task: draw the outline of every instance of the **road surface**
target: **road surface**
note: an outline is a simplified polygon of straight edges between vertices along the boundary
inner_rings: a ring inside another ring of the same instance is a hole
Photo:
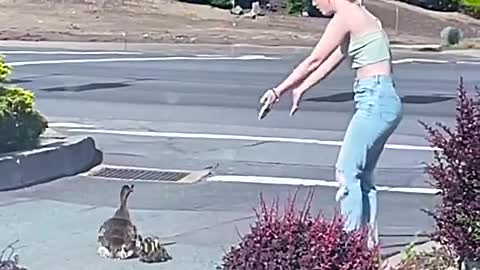
[[[276,84],[300,61],[300,55],[276,55],[248,57],[229,56],[221,60],[186,52],[180,60],[173,55],[155,53],[137,54],[83,54],[10,52],[5,59],[15,67],[13,83],[35,91],[37,106],[60,132],[71,135],[92,135],[104,153],[104,164],[170,169],[199,169],[218,163],[217,176],[243,175],[255,180],[257,176],[301,178],[333,181],[333,166],[344,131],[353,111],[351,92],[352,75],[346,64],[309,93],[297,115],[288,118],[289,96],[263,121],[256,120],[258,98],[265,89]],[[455,90],[461,75],[469,86],[480,83],[478,76],[479,64],[413,63],[401,60],[420,57],[403,53],[395,53],[396,83],[405,107],[404,121],[389,142],[379,166],[378,185],[405,188],[410,192],[381,191],[379,195],[379,216],[381,239],[385,251],[399,249],[394,245],[413,240],[412,233],[432,230],[432,220],[419,209],[433,207],[433,195],[414,191],[414,187],[427,187],[421,166],[422,161],[431,161],[432,152],[424,138],[426,133],[417,121],[453,123],[455,110]],[[4,233],[0,237],[0,243],[7,243],[19,238],[21,261],[30,269],[147,269],[136,261],[114,262],[103,260],[95,255],[95,233],[100,223],[112,214],[117,203],[119,187],[124,183],[85,176],[76,176],[17,191],[0,193],[0,219]],[[220,262],[223,251],[239,241],[235,229],[245,232],[255,219],[251,208],[257,206],[259,193],[263,191],[268,199],[278,196],[283,199],[297,187],[291,185],[208,181],[192,185],[138,182],[130,203],[133,219],[143,231],[161,236],[166,241],[176,241],[175,245],[166,247],[175,259],[165,264],[164,269],[212,269]],[[327,216],[332,214],[335,187],[317,185],[313,212],[323,210]],[[26,50],[22,48],[1,48],[5,50]]]
[[[326,80],[307,93],[300,111],[293,117],[287,117],[290,104],[289,95],[282,99],[278,107],[262,121],[257,120],[258,100],[263,91],[279,82],[301,59],[299,55],[270,55],[281,59],[256,59],[249,58],[212,60],[210,56],[195,57],[178,59],[171,55],[146,54],[118,55],[25,54],[7,54],[6,59],[15,67],[14,82],[35,92],[38,108],[48,116],[53,126],[69,134],[86,134],[94,136],[105,154],[105,162],[109,164],[171,169],[197,169],[219,163],[218,174],[273,176],[333,180],[333,167],[344,132],[353,111],[352,74],[346,63]],[[480,82],[477,75],[480,65],[456,64],[406,63],[395,64],[398,91],[404,103],[404,119],[390,141],[378,167],[378,184],[397,187],[428,187],[421,163],[431,161],[432,155],[425,137],[426,133],[418,120],[432,124],[437,121],[452,125],[454,118],[456,89],[461,75],[469,87]],[[399,53],[394,56],[397,62],[417,56]],[[60,123],[73,123],[80,124],[79,128],[65,128]],[[181,137],[186,133],[201,134],[195,139]],[[175,137],[164,137],[166,131],[175,133]],[[242,140],[234,139],[237,135],[250,136]],[[212,135],[225,135],[221,140]],[[91,62],[100,59],[105,62]],[[92,126],[87,129],[81,126]]]

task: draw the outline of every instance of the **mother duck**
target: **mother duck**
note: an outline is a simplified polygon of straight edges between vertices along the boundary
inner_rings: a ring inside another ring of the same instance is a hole
[[[123,185],[120,194],[120,204],[113,216],[105,221],[100,227],[98,231],[97,243],[98,245],[97,254],[105,258],[120,259],[127,259],[135,255],[137,248],[137,243],[138,235],[136,226],[132,223],[127,206],[127,200],[129,196],[133,191],[134,185]]]

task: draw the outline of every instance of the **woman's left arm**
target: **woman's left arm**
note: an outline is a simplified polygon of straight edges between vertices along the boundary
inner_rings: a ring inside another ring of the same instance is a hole
[[[328,24],[324,33],[321,38],[309,56],[302,61],[284,81],[275,88],[275,91],[280,95],[298,85],[320,66],[341,43],[348,32],[346,25],[340,16],[334,16]]]

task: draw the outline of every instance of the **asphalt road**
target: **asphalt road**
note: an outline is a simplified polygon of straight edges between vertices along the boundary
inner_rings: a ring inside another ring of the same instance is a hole
[[[174,260],[158,265],[144,265],[135,260],[119,261],[104,260],[95,254],[96,245],[95,238],[98,227],[104,220],[112,215],[118,203],[118,190],[123,182],[98,180],[86,177],[72,177],[14,192],[0,193],[0,227],[3,232],[0,236],[0,244],[5,245],[18,239],[18,244],[21,264],[31,269],[49,269],[53,270],[74,269],[82,270],[93,269],[105,270],[116,269],[150,269],[155,266],[161,269],[171,269],[214,270],[216,265],[220,263],[224,252],[240,241],[237,232],[241,234],[248,232],[256,219],[252,206],[258,209],[259,193],[263,192],[267,203],[278,196],[281,211],[286,198],[295,192],[294,186],[230,183],[211,183],[207,182],[191,185],[147,183],[136,183],[135,192],[130,196],[129,204],[132,219],[139,228],[142,233],[160,236],[163,242],[175,242],[166,247]],[[419,208],[431,208],[433,203],[431,195],[380,192],[379,197],[380,210],[379,221],[383,253],[399,250],[413,240],[423,240],[424,238],[415,239],[412,235],[424,231],[431,231],[432,222]],[[328,187],[316,187],[311,212],[314,216],[321,210],[327,218],[331,217],[334,207],[333,202],[335,189]],[[298,197],[298,209],[303,206],[307,189],[301,187]]]
[[[262,92],[282,79],[300,59],[297,54],[270,60],[190,60],[30,64],[15,66],[13,83],[34,90],[37,98],[36,105],[52,123],[79,123],[90,127],[60,127],[58,131],[74,135],[82,134],[94,136],[108,164],[175,169],[199,169],[219,162],[218,174],[282,176],[333,180],[333,166],[339,146],[301,142],[251,141],[223,139],[163,137],[162,132],[241,135],[341,141],[344,130],[353,112],[351,89],[353,77],[346,64],[307,95],[300,112],[292,118],[288,117],[289,102],[288,97],[263,121],[256,120],[258,99]],[[95,233],[101,222],[113,213],[121,182],[77,176],[13,192],[0,193],[0,224],[4,233],[0,236],[0,244],[19,239],[24,247],[19,250],[22,262],[30,269],[145,269],[135,261],[123,262],[105,261],[95,255]],[[212,269],[220,261],[223,251],[239,241],[235,228],[245,232],[254,219],[251,208],[257,205],[259,192],[263,191],[268,199],[278,195],[283,199],[295,190],[294,186],[205,182],[193,185],[138,183],[130,202],[133,218],[143,231],[161,236],[166,241],[172,240],[178,243],[167,247],[175,259],[164,265],[164,269]],[[477,65],[429,64],[405,64],[396,65],[397,86],[405,107],[404,121],[388,143],[406,146],[428,146],[424,138],[426,133],[417,121],[453,123],[455,110],[454,96],[460,75],[468,85],[479,84]],[[395,244],[404,244],[413,239],[412,234],[421,231],[432,231],[432,221],[419,209],[433,207],[433,195],[390,192],[379,192],[379,218],[382,243],[386,251],[399,248]],[[387,148],[379,165],[379,185],[418,187],[426,186],[420,164],[431,159],[432,151]],[[7,54],[7,61],[14,64],[23,61],[134,57],[153,57],[166,55],[80,55]],[[321,209],[329,216],[334,206],[334,187],[317,187],[313,213]],[[418,57],[398,52],[395,59]],[[124,134],[112,135],[113,130]]]
[[[346,63],[326,80],[307,93],[301,109],[293,118],[288,116],[290,102],[288,94],[270,115],[262,121],[257,120],[258,100],[263,91],[279,82],[301,60],[300,55],[273,55],[281,59],[253,60],[207,60],[189,59],[175,60],[164,58],[150,61],[65,63],[23,63],[33,61],[83,59],[171,57],[171,55],[146,53],[142,55],[7,54],[7,61],[15,64],[14,84],[34,90],[37,98],[37,107],[48,116],[51,122],[72,122],[93,125],[95,130],[137,131],[149,134],[117,135],[80,130],[61,129],[62,132],[94,135],[105,154],[105,162],[110,164],[173,169],[197,169],[219,163],[218,174],[231,174],[292,177],[333,180],[333,166],[338,150],[338,145],[270,141],[266,142],[203,138],[192,139],[160,137],[153,133],[158,132],[196,133],[301,138],[341,142],[344,131],[353,112],[352,89],[353,76]],[[469,87],[479,83],[478,74],[479,65],[431,64],[402,63],[395,66],[398,91],[404,103],[404,120],[388,143],[410,146],[428,146],[425,130],[417,121],[453,123],[455,110],[455,91],[461,75]],[[378,169],[378,184],[392,186],[427,187],[421,163],[431,161],[432,151],[403,149],[386,149]],[[420,56],[398,52],[394,55],[396,60]]]

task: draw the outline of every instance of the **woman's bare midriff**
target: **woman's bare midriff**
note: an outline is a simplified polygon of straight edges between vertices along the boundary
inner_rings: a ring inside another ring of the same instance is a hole
[[[391,67],[389,59],[384,61],[364,66],[356,70],[356,78],[360,79],[370,77],[377,75],[390,75],[391,73]]]

